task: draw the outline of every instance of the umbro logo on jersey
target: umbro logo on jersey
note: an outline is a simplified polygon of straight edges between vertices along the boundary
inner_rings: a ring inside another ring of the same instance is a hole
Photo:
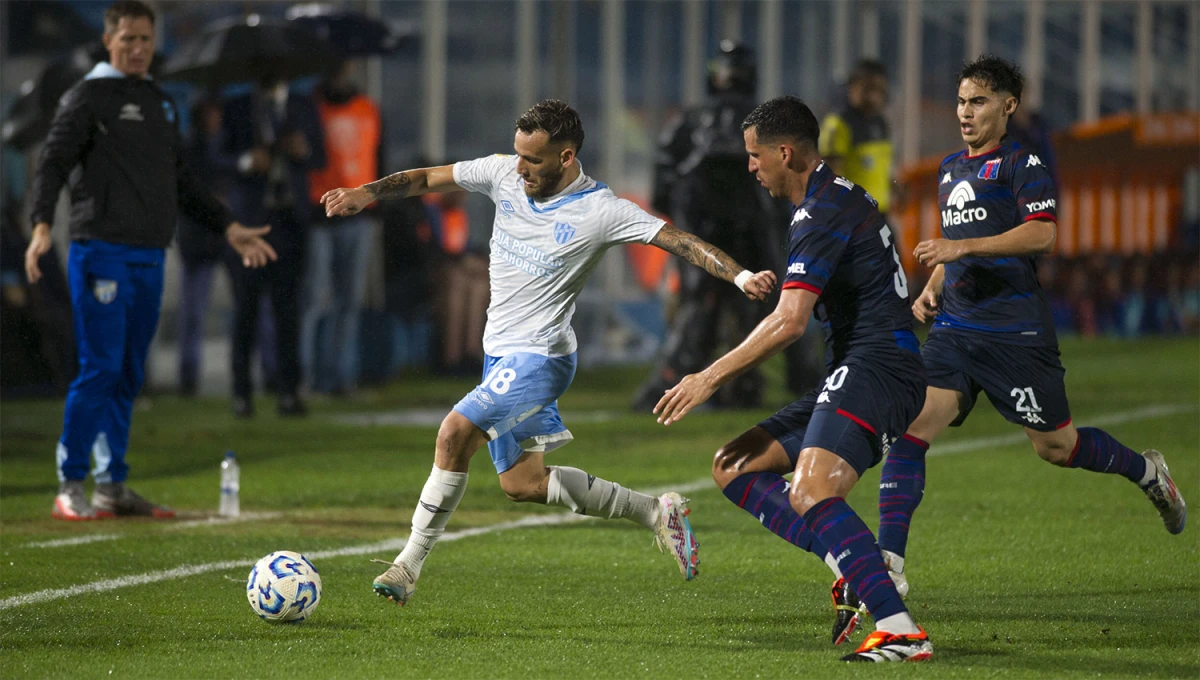
[[[1026,168],[1037,166],[1044,166],[1038,156],[1032,154],[1027,158]]]
[[[951,182],[951,177],[949,172],[945,173],[941,181],[941,184],[947,184]]]
[[[968,208],[967,204],[974,202],[977,198],[969,181],[963,180],[953,187],[947,200],[947,206],[953,206],[956,210],[947,209],[942,211],[942,227],[963,224],[986,219],[988,214],[986,209],[982,207]]]
[[[811,216],[806,209],[800,209],[796,214],[793,220],[793,224],[794,224],[805,219],[811,219]]]
[[[515,209],[513,205],[510,201],[506,200],[501,200],[500,205],[503,212],[508,213],[514,213]]]
[[[806,268],[805,263],[801,262],[796,262],[789,265],[787,272],[788,275],[806,275]]]
[[[1030,214],[1037,212],[1055,208],[1056,206],[1056,199],[1047,199],[1047,200],[1035,202],[1029,204],[1025,206],[1027,210]]]
[[[140,110],[140,106],[133,103],[128,103],[122,106],[119,116],[119,120],[143,121],[144,119]]]

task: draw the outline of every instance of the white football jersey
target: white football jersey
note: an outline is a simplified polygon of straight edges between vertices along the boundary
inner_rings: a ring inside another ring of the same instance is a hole
[[[517,155],[496,155],[457,163],[453,167],[454,182],[464,189],[488,195],[497,206],[490,246],[490,303],[484,337],[484,352],[495,357],[524,351],[552,357],[568,355],[577,350],[577,340],[570,324],[576,300],[592,271],[610,246],[627,243],[649,243],[666,223],[633,203],[615,196],[607,186],[583,174],[557,195],[539,202],[525,196],[523,179],[516,173]]]

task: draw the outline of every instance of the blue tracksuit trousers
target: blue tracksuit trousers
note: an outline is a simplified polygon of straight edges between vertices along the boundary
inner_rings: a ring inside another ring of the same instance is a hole
[[[100,483],[125,481],[128,469],[125,461],[133,403],[143,383],[146,357],[158,323],[163,290],[165,250],[91,240],[73,242],[68,255],[68,273],[80,370],[66,398],[63,431],[56,454],[60,480],[82,480],[87,476],[90,451],[95,457],[94,479]]]

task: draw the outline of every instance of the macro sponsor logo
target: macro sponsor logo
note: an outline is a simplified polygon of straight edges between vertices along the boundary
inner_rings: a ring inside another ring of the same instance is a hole
[[[948,209],[942,211],[942,226],[944,227],[969,223],[986,219],[988,215],[987,210],[982,207],[971,208],[966,206],[976,200],[976,195],[969,181],[963,180],[953,187],[947,200],[947,206],[953,206],[956,210]]]

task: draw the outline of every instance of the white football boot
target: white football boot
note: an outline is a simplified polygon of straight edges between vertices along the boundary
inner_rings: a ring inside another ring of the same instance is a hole
[[[1168,531],[1172,534],[1178,534],[1184,529],[1186,522],[1186,504],[1170,476],[1164,457],[1159,451],[1151,449],[1142,453],[1148,464],[1153,465],[1156,470],[1156,479],[1142,489],[1147,497],[1154,505],[1158,511]]]
[[[385,597],[401,606],[405,605],[415,590],[415,579],[404,564],[383,561],[374,558],[373,562],[390,565],[387,571],[375,578],[373,582],[373,588],[377,595]]]
[[[686,580],[692,580],[698,573],[699,558],[698,554],[699,546],[688,520],[690,512],[688,505],[690,501],[677,493],[672,492],[659,496],[660,514],[654,528],[656,544],[661,552],[669,553],[673,556]]]

